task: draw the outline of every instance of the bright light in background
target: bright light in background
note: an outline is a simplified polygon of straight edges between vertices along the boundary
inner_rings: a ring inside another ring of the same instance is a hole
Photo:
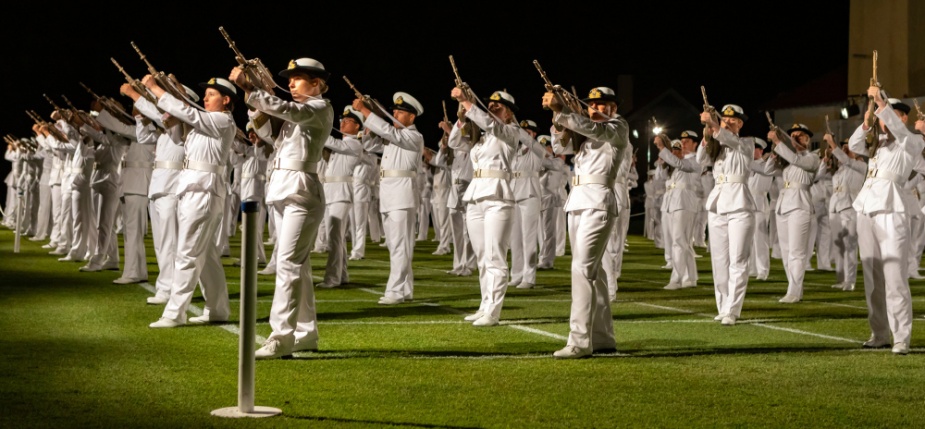
[[[638,130],[634,129],[632,132],[633,137],[638,139],[639,137],[639,135]]]
[[[658,126],[657,126],[652,129],[653,133],[657,134],[661,134],[663,130],[662,127]]]

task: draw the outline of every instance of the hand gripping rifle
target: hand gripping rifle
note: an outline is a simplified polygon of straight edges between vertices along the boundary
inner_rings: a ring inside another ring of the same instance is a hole
[[[552,92],[559,102],[559,103],[575,112],[584,113],[577,96],[567,91],[560,86],[553,84],[537,60],[532,61],[544,82],[545,89],[549,92]],[[581,145],[587,138],[586,136],[576,133],[571,130],[554,123],[555,130],[562,132],[561,139],[561,145],[566,148],[568,144],[573,144],[573,150],[577,153]]]
[[[117,102],[109,97],[99,96],[86,85],[80,81],[80,85],[97,101],[101,104],[103,108],[109,112],[113,116],[127,125],[135,126],[135,118],[124,110],[120,103]]]
[[[99,129],[103,127],[97,120],[87,113],[76,108],[66,96],[62,94],[62,97],[71,110],[72,114],[80,118],[83,122],[88,124],[93,127]]]
[[[460,131],[462,136],[469,138],[469,141],[474,144],[481,139],[482,134],[482,130],[465,116],[462,106],[460,106],[460,110],[456,112],[459,120],[463,125]],[[474,94],[469,85],[462,80],[459,73],[452,55],[450,55],[449,59],[454,75],[454,85],[462,90],[466,98],[473,102],[477,102]]]
[[[794,152],[797,152],[793,144],[792,140],[789,135],[782,130],[773,122],[770,112],[765,111],[767,120],[768,120],[770,130],[774,132],[778,139],[787,147]]]
[[[925,112],[924,114],[919,103],[917,100],[913,98],[913,103],[915,108],[917,112],[917,120],[925,120]]]
[[[58,114],[61,115],[61,118],[69,122],[74,119],[75,112],[64,109],[57,105],[47,94],[43,94],[43,96],[49,103]],[[64,114],[67,112],[67,115]]]
[[[154,96],[139,80],[135,79],[127,73],[121,65],[113,58],[110,59],[117,68],[124,76],[127,82],[131,85],[134,90],[153,104],[157,105],[157,100]]]
[[[354,92],[356,97],[363,100],[364,104],[372,111],[372,113],[382,118],[392,118],[391,115],[385,114],[385,109],[378,101],[367,95],[362,94],[352,83],[346,76],[342,76],[345,81]]]
[[[838,160],[832,155],[833,149],[826,144],[825,148],[821,148],[820,153],[829,171],[833,173],[838,167]],[[826,133],[832,136],[833,141],[835,141],[837,146],[837,141],[836,136],[830,127],[829,116],[825,114],[825,121]]]
[[[706,149],[708,154],[712,160],[715,160],[721,150],[721,146],[718,141],[714,138],[712,129],[704,122],[703,138],[707,143]],[[713,121],[719,124],[720,120],[719,116],[715,108],[708,100],[705,86],[701,86],[701,89],[703,101],[703,111],[709,113]]]
[[[272,93],[274,88],[278,88],[288,93],[288,92],[278,85],[271,74],[259,58],[247,59],[236,46],[236,44],[230,37],[223,27],[219,27],[219,30],[228,43],[234,54],[237,61],[244,72],[249,82],[256,87]]]
[[[161,71],[157,70],[147,58],[132,40],[131,45],[138,54],[141,60],[144,61],[148,68],[148,70],[159,86],[168,92],[176,98],[183,101],[192,106],[196,106],[196,102],[190,99],[183,86],[173,74],[167,74]]]
[[[40,115],[33,111],[27,109],[26,114],[38,125],[46,130],[56,139],[62,142],[66,142],[69,140],[65,134],[54,125],[42,119]]]

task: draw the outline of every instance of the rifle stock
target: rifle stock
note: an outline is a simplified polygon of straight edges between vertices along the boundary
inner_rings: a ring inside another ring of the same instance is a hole
[[[390,116],[385,114],[381,107],[381,105],[379,102],[367,95],[365,95],[357,89],[351,81],[345,76],[342,77],[348,85],[354,92],[356,97],[362,100],[368,109],[381,118],[389,118]]]

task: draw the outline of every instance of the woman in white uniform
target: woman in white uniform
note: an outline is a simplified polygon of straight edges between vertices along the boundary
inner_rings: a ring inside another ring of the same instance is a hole
[[[288,88],[293,100],[287,101],[252,85],[240,67],[232,68],[229,79],[244,90],[246,104],[272,119],[254,122],[260,138],[269,139],[277,123],[279,131],[274,143],[276,153],[265,202],[273,206],[277,233],[274,251],[276,262],[276,286],[269,317],[272,332],[262,346],[255,353],[256,359],[271,359],[289,355],[297,351],[317,351],[318,335],[310,254],[324,211],[325,201],[322,186],[318,176],[318,165],[325,142],[330,135],[334,120],[334,112],[330,101],[322,97],[328,88],[326,81],[329,75],[321,63],[311,58],[300,58],[292,61],[279,75],[289,80]]]
[[[857,213],[852,204],[860,191],[865,179],[867,171],[867,163],[848,148],[845,140],[840,146],[836,145],[833,135],[826,133],[823,138],[831,149],[831,153],[834,158],[836,170],[832,178],[833,190],[828,209],[834,242],[835,258],[836,284],[831,287],[848,291],[853,291],[855,287],[858,263]]]
[[[512,168],[512,159],[524,132],[514,120],[514,112],[517,108],[513,96],[503,91],[495,91],[487,101],[488,112],[472,103],[471,93],[455,86],[450,95],[457,100],[466,111],[465,116],[484,132],[483,138],[472,147],[469,153],[473,170],[472,180],[462,199],[467,205],[466,224],[478,267],[481,298],[479,309],[475,313],[464,317],[468,321],[473,321],[473,326],[494,326],[499,324],[500,315],[507,288],[508,273],[507,256],[513,225],[514,194],[510,184]],[[451,135],[448,145],[455,149],[460,141]],[[458,121],[452,132],[458,134],[463,122]]]
[[[606,278],[601,264],[612,230],[616,224],[618,205],[613,188],[625,151],[629,147],[628,124],[617,112],[617,99],[613,90],[606,87],[595,87],[584,101],[588,104],[586,116],[561,104],[554,93],[548,92],[543,95],[543,105],[553,111],[553,125],[563,127],[563,132],[552,131],[553,149],[558,154],[574,151],[575,175],[572,179],[572,188],[564,208],[568,215],[569,235],[572,255],[571,276],[572,292],[569,325],[570,331],[565,347],[552,354],[557,359],[579,358],[616,350],[612,316]],[[576,136],[565,148],[561,142],[565,128],[587,139],[578,146]]]
[[[804,124],[794,124],[788,131],[791,140],[780,139],[776,130],[769,131],[768,138],[773,144],[777,160],[768,159],[768,163],[780,163],[777,167],[782,169],[783,186],[775,208],[775,215],[783,263],[788,281],[788,288],[785,296],[778,300],[782,303],[795,303],[801,301],[803,296],[803,284],[806,268],[807,253],[811,252],[813,241],[810,231],[810,224],[813,218],[814,206],[810,189],[821,161],[816,153],[807,150],[813,134]]]
[[[908,354],[910,346],[912,323],[912,302],[908,279],[908,256],[911,231],[905,212],[920,209],[904,197],[903,185],[912,172],[915,164],[920,161],[925,143],[920,135],[912,133],[905,125],[910,107],[897,99],[885,99],[878,86],[869,86],[867,93],[869,98],[875,102],[867,112],[867,120],[857,128],[849,139],[849,149],[860,155],[869,156],[867,177],[853,205],[857,213],[857,228],[871,338],[862,345],[866,348],[890,347],[891,341],[893,354]],[[869,132],[876,133],[871,147],[867,148],[866,139]],[[918,120],[914,126],[919,132],[925,131],[925,122]],[[873,128],[867,124],[875,121],[879,122]]]
[[[202,291],[205,302],[204,314],[189,319],[193,323],[226,322],[230,312],[227,288],[220,256],[220,233],[227,189],[224,172],[237,130],[232,113],[237,90],[226,79],[214,78],[199,85],[206,90],[202,99],[205,110],[200,110],[175,97],[159,86],[153,76],[147,74],[142,81],[155,96],[160,109],[192,127],[184,142],[186,149],[186,160],[178,178],[177,193],[178,199],[177,208],[178,230],[173,282],[168,301],[160,319],[148,326],[152,328],[172,328],[186,323],[186,312],[200,277],[219,280],[202,282]]]
[[[738,135],[747,117],[739,105],[727,104],[721,110],[721,123],[716,121],[711,112],[701,112],[700,121],[705,124],[704,139],[697,152],[697,161],[703,165],[712,165],[712,172],[715,183],[706,200],[705,208],[708,213],[708,233],[718,314],[714,319],[728,326],[734,325],[740,316],[748,283],[748,261],[754,229],[754,217],[755,203],[747,185],[750,164],[753,158],[753,144]]]

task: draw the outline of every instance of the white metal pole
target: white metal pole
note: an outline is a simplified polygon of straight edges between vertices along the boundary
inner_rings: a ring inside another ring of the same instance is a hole
[[[222,408],[212,411],[212,415],[223,417],[266,417],[278,415],[282,413],[279,408],[254,406],[255,365],[256,312],[257,290],[257,245],[263,237],[257,237],[257,227],[259,208],[258,202],[242,202],[241,207],[243,218],[244,231],[242,237],[240,308],[239,360],[238,383],[238,406]]]

